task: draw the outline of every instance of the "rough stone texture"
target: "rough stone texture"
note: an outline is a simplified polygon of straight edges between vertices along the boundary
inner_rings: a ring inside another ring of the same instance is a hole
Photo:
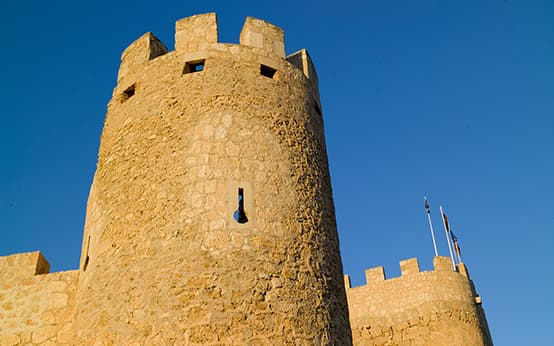
[[[284,33],[282,29],[266,22],[262,20],[250,17],[247,17],[240,35],[240,44],[259,48],[271,54],[274,54],[279,57],[284,58],[285,56],[284,37]]]
[[[13,282],[19,279],[41,274],[45,274],[49,272],[50,266],[48,262],[39,251],[19,254],[8,256],[0,256],[0,276],[4,282]]]
[[[64,338],[63,331],[71,328],[73,312],[75,302],[78,271],[71,271],[48,274],[49,265],[40,252],[32,252],[8,256],[0,257],[0,345],[44,344],[49,342],[53,344],[64,344],[71,343],[70,339]]]
[[[449,257],[434,257],[435,271],[419,272],[418,260],[414,258],[400,262],[402,277],[385,279],[383,267],[374,268],[366,271],[367,285],[351,288],[349,276],[345,276],[347,294],[354,345],[458,345],[462,346],[479,345],[492,345],[485,317],[480,304],[480,298],[476,294],[464,264],[458,264],[458,270],[454,273]]]
[[[282,30],[260,20],[247,19],[243,33],[254,30],[263,34],[263,45],[239,45],[216,43],[215,14],[186,18],[177,22],[176,50],[149,60],[151,45],[134,43],[124,54],[124,60],[140,64],[125,67],[109,105],[100,147],[98,165],[88,204],[81,268],[87,267],[80,277],[74,329],[76,338],[84,344],[92,344],[97,340],[118,344],[141,342],[154,345],[157,340],[194,345],[223,344],[350,344],[350,335],[333,205],[321,115],[316,112],[313,86],[303,72],[267,46],[276,35],[279,41],[273,46],[282,46]],[[238,188],[243,188],[248,223],[238,224],[232,214],[238,208]],[[204,71],[187,73],[186,63],[204,61]],[[278,70],[273,78],[260,75],[262,63]]]
[[[176,22],[175,39],[175,50],[178,52],[192,52],[205,50],[210,48],[211,45],[218,42],[218,34],[216,14],[214,13],[210,13],[184,18]]]
[[[348,275],[343,280],[315,67],[305,48],[284,58],[284,33],[279,27],[248,17],[240,34],[240,45],[218,43],[215,13],[180,19],[176,25],[176,49],[172,52],[150,32],[142,36],[125,49],[102,135],[97,169],[89,197],[79,270],[49,274],[49,264],[39,252],[0,257],[0,345],[352,345],[492,345],[482,307],[463,264],[454,272],[448,259],[435,257],[435,271],[421,273],[416,259],[401,261],[402,277],[385,281],[383,266],[366,271],[367,285],[351,289]],[[242,194],[247,223],[238,223],[233,216],[239,205],[239,190]]]

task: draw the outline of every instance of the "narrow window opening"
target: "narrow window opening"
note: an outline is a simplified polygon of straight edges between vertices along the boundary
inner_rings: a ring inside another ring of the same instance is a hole
[[[238,208],[235,212],[234,214],[234,218],[238,223],[243,224],[248,222],[248,217],[247,219],[246,213],[244,209],[244,189],[242,188],[238,188]]]
[[[89,260],[89,252],[90,240],[90,236],[88,236],[87,242],[86,255],[83,267],[83,271],[87,271],[86,270],[88,266]]]
[[[121,95],[121,103],[125,102],[127,100],[135,94],[135,84],[132,85],[126,89],[125,89]]]
[[[185,74],[199,72],[203,71],[205,66],[205,60],[198,60],[194,61],[186,62],[184,67],[183,74]]]
[[[275,79],[277,70],[265,65],[261,65],[260,68],[260,74],[266,77],[270,78]]]
[[[318,103],[316,102],[314,102],[314,107],[316,112],[320,117],[322,116],[322,112],[320,107]]]

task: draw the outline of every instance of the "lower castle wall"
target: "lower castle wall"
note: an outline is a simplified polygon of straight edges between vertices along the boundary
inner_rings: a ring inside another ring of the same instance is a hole
[[[58,345],[71,343],[71,324],[76,294],[76,286],[79,274],[78,270],[46,274],[42,268],[49,268],[48,264],[39,252],[29,253],[0,257],[0,345],[4,346],[27,345]],[[42,270],[35,271],[31,268],[38,268]]]
[[[487,323],[481,320],[473,287],[462,264],[454,273],[450,260],[445,257],[435,257],[435,271],[420,272],[416,258],[401,262],[402,277],[385,280],[383,267],[371,269],[366,272],[368,284],[350,289],[349,278],[345,277],[353,341],[353,345],[461,345],[465,346],[490,344],[487,338],[488,333],[483,327]]]
[[[367,285],[351,288],[349,276],[345,276],[345,280],[352,332],[353,345],[449,345],[453,346],[492,345],[484,314],[480,305],[480,299],[475,292],[464,265],[459,265],[454,272],[450,261],[447,257],[436,257],[434,261],[435,271],[420,272],[417,259],[401,261],[402,277],[385,279],[383,267],[378,267],[366,271]],[[49,264],[39,252],[0,257],[0,346],[34,345],[55,345],[74,344],[72,327],[72,320],[76,303],[76,290],[79,274],[78,270],[48,274]]]

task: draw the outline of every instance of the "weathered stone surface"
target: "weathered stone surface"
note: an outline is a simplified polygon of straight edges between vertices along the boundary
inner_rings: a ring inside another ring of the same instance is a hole
[[[242,45],[218,44],[215,14],[185,18],[176,23],[176,50],[151,58],[152,35],[145,35],[125,51],[123,69],[109,105],[100,147],[98,166],[89,198],[81,263],[81,268],[88,267],[80,275],[74,327],[75,337],[87,345],[99,339],[120,345],[160,335],[164,341],[173,336],[186,344],[232,343],[236,340],[252,344],[268,342],[278,335],[288,345],[304,339],[307,344],[350,344],[350,336],[345,295],[341,280],[342,272],[321,116],[314,107],[320,101],[304,71],[284,59],[283,30],[261,20],[248,18],[241,34]],[[247,221],[239,224],[234,216],[241,193]],[[59,294],[51,304],[62,303],[63,297]]]
[[[352,288],[347,284],[347,294],[353,342],[354,345],[473,345],[477,346],[492,345],[487,325],[481,307],[475,303],[476,294],[464,265],[459,265],[460,270],[454,272],[449,257],[434,257],[435,271],[420,272],[416,258],[400,262],[402,276],[385,280],[382,267],[374,268],[366,271],[367,285]],[[349,284],[349,277],[344,279]]]
[[[10,346],[18,345],[19,344],[21,340],[19,336],[16,334],[7,334],[5,335],[1,335],[0,338],[0,343],[1,345]]]
[[[57,334],[57,330],[60,329],[56,326],[52,326],[48,325],[47,326],[43,326],[35,329],[32,333],[32,339],[33,343],[38,344],[42,343],[52,338]]]
[[[485,345],[488,334],[484,314],[464,266],[454,273],[448,259],[435,258],[435,271],[420,273],[416,259],[401,262],[403,277],[386,280],[382,266],[366,271],[367,286],[351,288],[348,276],[343,280],[315,67],[305,48],[285,58],[284,33],[279,27],[248,17],[240,34],[240,45],[219,43],[215,13],[184,18],[176,23],[175,50],[171,52],[151,33],[144,34],[123,51],[117,84],[110,101],[101,140],[97,169],[89,197],[79,270],[49,274],[49,264],[39,252],[0,257],[0,345],[350,345],[442,345]]]
[[[41,254],[37,252],[0,257],[0,262],[7,265],[0,273],[0,334],[1,340],[0,345],[20,345],[32,343],[42,343],[49,341],[56,343],[56,335],[61,328],[70,328],[75,300],[78,271],[71,271],[40,275],[34,275],[43,273],[48,270],[42,269],[38,270],[35,268],[48,268],[47,262]],[[18,272],[17,276],[9,275],[11,271]],[[2,285],[5,281],[10,281],[10,285]],[[22,271],[17,270],[18,266],[24,266]]]

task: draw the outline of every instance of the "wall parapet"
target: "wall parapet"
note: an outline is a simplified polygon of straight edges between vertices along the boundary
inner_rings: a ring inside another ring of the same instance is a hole
[[[433,260],[434,269],[430,271],[421,271],[418,260],[417,258],[412,258],[400,261],[401,276],[388,278],[386,277],[384,267],[380,266],[367,269],[365,272],[366,284],[369,285],[388,280],[399,279],[405,277],[413,276],[422,273],[436,272],[443,273],[459,273],[469,279],[469,274],[465,265],[462,263],[456,265],[456,271],[454,272],[452,268],[452,263],[450,257],[440,256],[435,256]],[[353,288],[351,285],[350,275],[344,274],[345,288]]]
[[[130,44],[124,51],[121,56],[121,62],[118,74],[118,81],[122,80],[134,66],[138,66],[143,65],[149,61],[159,56],[166,54],[168,51],[167,47],[153,34],[151,32],[147,32]]]
[[[285,46],[284,31],[279,27],[260,19],[247,16],[239,36],[239,46],[249,47],[254,54],[259,55],[261,63],[275,69],[280,59],[286,60],[300,70],[311,83],[318,103],[319,103],[318,81],[316,71],[310,57],[305,48],[288,56],[285,53]],[[221,50],[225,50],[224,46],[238,46],[234,44],[219,43],[217,17],[215,13],[206,13],[179,19],[175,24],[175,41],[174,52],[184,56],[187,60],[202,60],[215,54]],[[147,66],[151,60],[169,53],[167,47],[154,34],[147,32],[132,43],[126,48],[121,57],[121,63],[118,75],[118,82],[122,81],[127,76],[143,67]],[[242,57],[241,52],[235,49],[234,53]],[[195,59],[191,57],[201,57]]]
[[[42,274],[48,274],[50,269],[50,265],[40,251],[36,251],[32,252],[23,253],[6,256],[0,256],[0,281],[5,282],[9,280],[14,280],[26,278]]]
[[[434,270],[421,271],[417,258],[406,259],[400,262],[401,276],[386,279],[383,266],[366,269],[366,284],[351,288],[349,275],[344,276],[354,344],[380,344],[473,345],[492,345],[485,318],[481,306],[481,298],[477,295],[464,264],[458,264],[454,272],[450,258],[438,256],[433,258]]]

